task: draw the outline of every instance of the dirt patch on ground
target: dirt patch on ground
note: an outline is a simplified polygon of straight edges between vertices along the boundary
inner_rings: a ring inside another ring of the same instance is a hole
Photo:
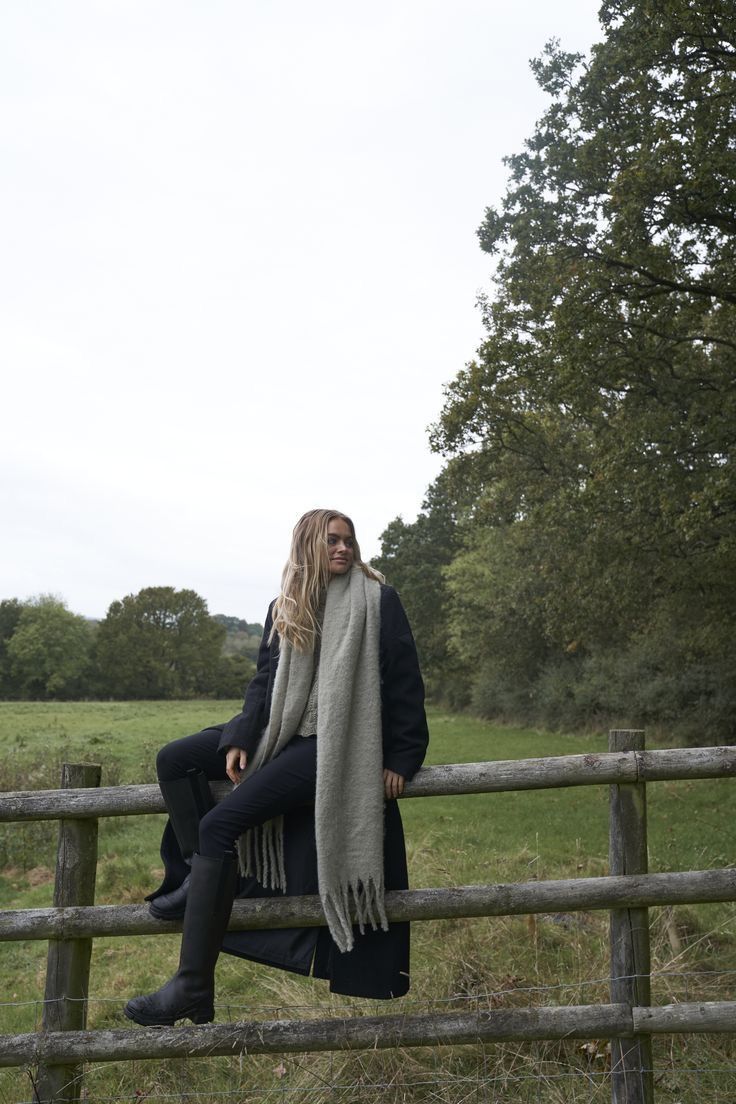
[[[54,880],[55,874],[53,870],[44,866],[37,866],[26,872],[24,876],[29,885],[36,886],[49,883]]]
[[[120,891],[116,891],[115,899],[108,900],[107,903],[119,905],[130,904],[135,904],[139,905],[143,903],[143,893],[150,890],[143,891],[138,887],[126,888]]]
[[[13,866],[9,866],[0,871],[0,874],[11,883],[14,888],[20,888],[22,884],[33,886],[43,885],[53,881],[55,876],[53,870],[45,866],[38,866],[25,871],[18,867]]]

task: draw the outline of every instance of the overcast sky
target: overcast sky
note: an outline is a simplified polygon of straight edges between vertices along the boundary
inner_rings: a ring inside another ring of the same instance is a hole
[[[2,373],[0,598],[56,592],[77,612],[100,618],[112,600],[154,584],[194,588],[215,611],[260,621],[277,589],[293,523],[313,506],[335,507],[354,516],[364,554],[376,554],[382,529],[398,514],[412,521],[441,462],[429,452],[426,429],[442,409],[442,388],[472,355],[483,334],[475,297],[488,283],[490,264],[474,236],[486,206],[500,199],[507,178],[502,156],[518,151],[546,105],[527,64],[554,35],[566,49],[585,51],[600,37],[596,0],[390,0],[359,4],[344,0],[4,0],[0,9],[0,364]]]

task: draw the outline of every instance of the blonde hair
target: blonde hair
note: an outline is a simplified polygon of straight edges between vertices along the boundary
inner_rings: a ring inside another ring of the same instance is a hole
[[[317,614],[330,578],[327,537],[327,530],[330,522],[337,519],[344,521],[349,527],[353,541],[354,565],[359,567],[368,578],[383,582],[383,576],[362,560],[352,519],[340,511],[324,509],[313,509],[302,515],[293,530],[290,554],[282,574],[281,590],[273,609],[273,626],[270,639],[276,634],[300,652],[312,652],[319,629]]]

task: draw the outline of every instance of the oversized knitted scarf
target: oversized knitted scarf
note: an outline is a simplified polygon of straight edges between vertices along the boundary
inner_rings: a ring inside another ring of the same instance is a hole
[[[322,626],[317,707],[317,760],[315,823],[319,893],[330,933],[341,952],[353,949],[352,906],[361,933],[366,925],[388,927],[384,906],[382,743],[379,663],[380,585],[355,566],[346,574],[333,577],[328,585]],[[297,652],[287,641],[281,641],[269,720],[246,776],[276,756],[297,732],[312,684],[314,655]],[[246,833],[239,842],[243,871],[271,888],[286,890],[283,850],[283,817],[279,817]]]

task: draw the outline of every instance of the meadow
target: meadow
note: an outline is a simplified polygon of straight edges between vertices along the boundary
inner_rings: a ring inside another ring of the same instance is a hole
[[[609,1100],[604,1039],[584,1042],[516,1044],[326,1055],[291,1055],[102,1065],[86,1072],[85,1097],[93,1101],[186,1100],[325,1102],[332,1101],[547,1102]],[[331,996],[323,984],[222,956],[218,965],[217,1020],[314,1017],[608,1001],[607,913],[582,913],[418,923],[414,925],[411,993],[391,1005]],[[607,874],[607,788],[585,787],[566,790],[407,800],[402,803],[413,887],[442,886]],[[0,703],[0,790],[57,787],[62,762],[100,762],[103,786],[153,781],[155,751],[166,741],[228,718],[239,704],[204,701],[164,703]],[[736,905],[651,909],[654,1001],[734,999],[736,968]],[[733,862],[736,786],[725,780],[652,784],[648,790],[650,870],[657,871],[716,868]],[[508,759],[606,750],[606,734],[573,735],[495,726],[469,717],[432,710],[429,763]],[[176,936],[95,940],[90,985],[89,1027],[123,1027],[122,1005],[130,995],[154,988],[175,970],[178,952]],[[736,1049],[733,1038],[672,1036],[655,1040],[656,1101],[723,1104],[736,1098]],[[158,851],[163,816],[102,819],[100,827],[97,903],[138,903],[162,873]],[[52,901],[56,824],[0,825],[0,908],[47,907]],[[2,943],[1,1034],[30,1031],[40,1027],[46,953],[44,942]],[[0,1104],[34,1099],[27,1070],[0,1070]]]

